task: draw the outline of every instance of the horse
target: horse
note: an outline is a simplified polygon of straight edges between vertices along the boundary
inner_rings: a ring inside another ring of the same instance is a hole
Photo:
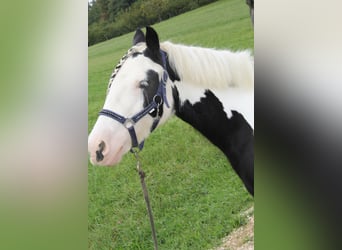
[[[93,165],[110,166],[117,164],[127,152],[142,148],[145,140],[153,131],[175,115],[203,134],[209,141],[223,152],[251,195],[254,196],[254,152],[253,148],[254,134],[254,58],[249,50],[238,51],[220,50],[175,44],[168,41],[160,42],[157,32],[149,25],[146,29],[146,37],[141,29],[137,29],[133,39],[133,45],[123,57],[115,68],[109,80],[105,102],[97,120],[88,138],[88,149],[90,157],[90,161]]]

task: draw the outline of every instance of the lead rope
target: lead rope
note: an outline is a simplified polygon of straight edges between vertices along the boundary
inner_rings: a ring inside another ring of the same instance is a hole
[[[151,225],[152,235],[154,243],[154,249],[157,250],[158,250],[158,247],[156,234],[154,225],[154,221],[151,207],[148,193],[146,185],[144,178],[145,178],[145,172],[142,170],[140,160],[138,153],[140,151],[136,150],[132,150],[136,159],[137,163],[137,170],[140,176],[140,179],[144,197],[149,216],[150,223]]]

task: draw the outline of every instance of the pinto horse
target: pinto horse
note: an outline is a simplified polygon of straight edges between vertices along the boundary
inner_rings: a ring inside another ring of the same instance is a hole
[[[110,77],[105,103],[91,132],[88,139],[88,147],[91,164],[108,166],[117,164],[121,160],[122,156],[134,148],[142,148],[144,141],[152,131],[167,121],[174,114],[192,126],[206,137],[226,155],[235,171],[241,179],[249,193],[254,195],[254,153],[253,149],[254,127],[254,59],[249,50],[236,52],[180,45],[169,42],[160,43],[157,32],[152,27],[146,27],[146,35],[138,28],[133,39],[133,45],[121,60]]]

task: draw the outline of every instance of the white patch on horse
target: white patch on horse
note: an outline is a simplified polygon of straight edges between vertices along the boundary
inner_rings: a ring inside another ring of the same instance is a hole
[[[252,91],[246,91],[236,88],[228,88],[228,89],[224,91],[220,90],[212,90],[212,91],[215,95],[221,102],[228,117],[229,119],[232,115],[231,111],[235,110],[242,114],[250,126],[254,129],[254,92]]]
[[[107,94],[111,97],[106,99],[104,106],[104,109],[108,109],[120,114],[125,114],[128,118],[141,110],[143,106],[143,101],[144,101],[141,89],[139,87],[140,83],[146,78],[146,72],[151,69],[159,73],[163,71],[162,67],[151,60],[143,56],[139,56],[134,58],[129,56],[125,62],[125,68],[131,70],[122,70],[118,71],[113,81],[111,88]],[[134,74],[130,73],[134,71]]]
[[[187,99],[192,104],[200,101],[200,98],[205,97],[205,89],[200,87],[188,84],[182,81],[183,82],[175,82],[175,86],[176,85],[179,92],[179,97],[182,105]]]

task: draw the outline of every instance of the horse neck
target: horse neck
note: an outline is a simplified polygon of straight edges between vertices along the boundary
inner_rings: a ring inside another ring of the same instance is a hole
[[[211,49],[178,45],[173,44],[169,42],[165,42],[160,45],[166,52],[168,56],[167,65],[168,70],[172,83],[177,89],[180,103],[187,101],[192,104],[200,102],[205,96],[206,91],[211,92],[218,101],[223,108],[228,118],[232,116],[232,111],[236,111],[242,114],[252,128],[254,128],[254,63],[250,51],[230,52],[232,51],[220,51]],[[212,106],[217,101],[213,100],[206,105]]]
[[[192,126],[200,132],[223,152],[227,156],[230,161],[232,166],[243,181],[251,194],[253,191],[253,127],[254,120],[253,119],[254,112],[253,103],[253,80],[249,81],[246,77],[242,79],[241,74],[246,71],[248,75],[252,75],[249,69],[251,62],[246,60],[244,66],[242,62],[242,72],[231,72],[235,66],[228,65],[229,72],[223,70],[224,66],[218,65],[222,55],[212,63],[217,66],[214,75],[209,73],[208,69],[201,68],[198,63],[193,62],[185,57],[188,55],[193,58],[197,57],[189,54],[201,53],[208,58],[211,51],[194,51],[198,49],[191,49],[187,52],[185,47],[178,50],[175,46],[167,51],[169,58],[169,71],[173,77],[172,91],[174,102],[175,115]],[[192,72],[184,72],[179,66],[176,58],[183,57],[180,64],[188,70],[191,68]],[[237,60],[231,60],[233,64],[238,64]],[[203,71],[196,75],[196,70],[201,70]],[[208,75],[206,81],[204,81],[204,75]],[[244,81],[243,83],[235,81],[240,79]],[[210,56],[215,57],[216,52]],[[220,74],[219,78],[215,74]],[[224,56],[229,57],[228,53]]]
[[[205,90],[202,97],[196,102],[189,101],[189,99],[180,99],[182,89],[175,84],[172,88],[174,103],[175,115],[192,126],[201,133],[224,153],[229,160],[233,168],[245,185],[250,194],[254,195],[254,164],[253,135],[253,130],[243,115],[239,112],[235,110],[231,110],[231,114],[228,115],[223,106],[221,101],[217,97],[215,93],[209,90]]]

